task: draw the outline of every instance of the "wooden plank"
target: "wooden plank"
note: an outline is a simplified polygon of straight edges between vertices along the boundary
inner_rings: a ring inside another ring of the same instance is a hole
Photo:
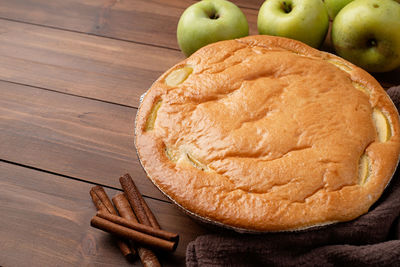
[[[134,146],[134,121],[136,113],[136,109],[111,104],[29,87],[4,82],[0,82],[0,145],[0,159],[18,163],[53,172],[86,180],[97,183],[119,188],[118,177],[128,171],[138,182],[138,186],[143,194],[157,198],[164,198],[147,178],[138,161]]]
[[[132,266],[122,255],[115,245],[109,234],[90,227],[90,219],[95,213],[95,209],[90,199],[89,192],[92,185],[54,175],[0,162],[0,218],[0,266]],[[195,223],[171,204],[155,200],[145,199],[164,229],[180,234],[180,242],[176,252],[170,255],[161,255],[160,260],[164,266],[184,266],[185,252],[187,244],[197,236],[206,232],[203,228]],[[111,198],[119,191],[105,189]],[[135,261],[133,266],[141,266],[140,261]]]
[[[40,87],[134,107],[138,107],[140,95],[145,92],[155,79],[167,69],[184,58],[181,52],[93,36],[78,33],[68,32],[37,26],[2,20],[0,26],[0,75],[0,79]],[[377,76],[386,88],[400,83],[400,67],[397,71]]]
[[[7,73],[12,77],[14,81],[52,89],[100,99],[109,98],[111,102],[137,106],[137,90],[126,90],[128,84],[142,92],[166,69],[184,58],[180,52],[153,49],[146,46],[134,46],[87,36],[41,29],[33,26],[27,27],[23,34],[30,37],[29,42],[24,39],[13,40],[9,35],[19,30],[3,21],[0,30],[3,43],[7,40],[15,46],[14,51],[15,60],[11,61],[1,58],[2,62],[9,64],[10,69]],[[144,0],[126,1],[104,0],[55,0],[50,3],[45,0],[16,0],[12,1],[0,0],[0,17],[42,25],[149,44],[163,46],[178,49],[176,41],[176,26],[180,16],[184,9],[193,4],[192,0],[180,0],[166,1],[160,0],[148,1]],[[257,23],[258,7],[263,1],[253,0],[249,1],[237,0],[234,3],[241,7],[249,22],[251,35],[257,34]],[[394,71],[387,73],[374,75],[386,88],[400,84],[400,67]],[[38,53],[37,45],[42,48],[41,54],[45,59],[18,58],[19,50],[25,50],[29,56]],[[16,69],[18,60],[23,63],[28,71],[28,77],[23,77]],[[74,81],[77,73],[84,73],[85,77],[78,86]],[[322,49],[332,52],[329,35]],[[64,70],[62,82],[51,79]],[[97,57],[89,59],[84,55],[91,52],[97,54]],[[104,65],[113,68],[118,75],[104,68]],[[45,53],[44,50],[53,51],[58,48],[57,53]],[[118,93],[110,94],[110,90],[119,89]],[[100,60],[98,55],[103,53],[105,57]],[[30,41],[36,43],[36,48],[30,45]],[[98,64],[103,67],[99,75]],[[46,77],[47,84],[39,77]],[[54,59],[46,65],[46,60]],[[65,57],[70,57],[70,60],[64,61]],[[75,64],[68,64],[74,60]],[[148,69],[149,64],[154,67]],[[86,59],[86,64],[81,64]],[[115,57],[115,61],[109,61]],[[39,34],[34,33],[39,30]]]
[[[137,107],[140,95],[144,93],[147,89],[164,71],[184,58],[183,54],[177,51],[159,48],[71,32],[67,32],[54,29],[10,21],[2,20],[0,27],[0,58],[1,62],[0,69],[0,79],[59,91],[120,104]]]
[[[237,0],[233,1],[230,2],[233,2],[238,6],[241,8],[245,8],[252,9],[256,10],[258,13],[258,11],[263,3],[266,1],[264,0]]]
[[[0,17],[20,21],[65,29],[120,39],[168,47],[178,49],[176,38],[176,29],[179,18],[183,11],[189,6],[195,2],[191,0],[154,0],[150,1],[144,0],[119,1],[115,0],[53,0],[49,2],[48,0],[12,0],[14,1],[0,0]],[[251,33],[254,34],[256,29],[257,10],[242,8],[248,19],[251,26]],[[246,1],[231,1],[243,6]],[[252,0],[251,2],[255,3],[258,1]]]
[[[161,73],[184,58],[181,52],[104,38],[21,23],[1,20],[0,27],[0,79],[59,91],[130,106],[137,107],[139,102],[139,98]]]

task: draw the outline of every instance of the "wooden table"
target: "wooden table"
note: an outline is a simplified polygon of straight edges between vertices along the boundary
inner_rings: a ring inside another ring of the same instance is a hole
[[[184,266],[186,245],[199,235],[210,232],[187,217],[166,199],[147,179],[138,162],[133,143],[134,121],[140,97],[159,75],[184,57],[178,48],[175,35],[177,22],[184,9],[196,1],[189,0],[0,0],[0,191],[0,266],[89,266],[128,265],[132,264],[124,259],[108,234],[90,227],[89,221],[96,211],[89,197],[89,189],[96,184],[106,187],[110,197],[121,191],[117,178],[126,172],[130,173],[164,229],[180,233],[181,241],[175,254],[164,254],[159,257],[164,266]],[[248,18],[251,34],[256,34],[256,19],[261,0],[238,0],[233,2],[239,5]],[[385,87],[400,83],[400,70],[377,77]],[[140,261],[136,261],[133,265],[140,265]]]

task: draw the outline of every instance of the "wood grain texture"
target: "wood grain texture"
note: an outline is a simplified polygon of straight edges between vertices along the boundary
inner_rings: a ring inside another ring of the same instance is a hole
[[[9,74],[14,81],[61,91],[67,91],[79,95],[91,97],[98,99],[110,98],[112,102],[128,105],[137,106],[137,95],[130,90],[125,90],[128,82],[133,87],[148,87],[166,69],[183,59],[176,41],[176,25],[183,10],[197,1],[190,0],[175,0],[171,1],[159,0],[150,1],[142,0],[131,1],[127,0],[84,0],[55,0],[50,2],[43,0],[16,0],[12,1],[0,0],[0,17],[8,19],[96,35],[167,47],[177,50],[176,52],[156,49],[146,46],[136,46],[89,36],[41,29],[46,33],[35,36],[34,31],[40,29],[29,25],[25,34],[32,32],[35,40],[42,48],[42,55],[57,60],[58,65],[27,58],[28,60],[16,58],[27,64],[27,69],[36,69],[31,78],[23,77],[15,72]],[[257,33],[257,21],[258,9],[264,1],[253,0],[249,1],[241,0],[231,1],[241,7],[249,22],[251,36]],[[86,68],[80,64],[88,51],[110,54],[110,49],[101,48],[114,46],[114,55],[119,54],[114,61],[96,61],[96,57],[91,60],[87,61]],[[400,83],[400,67],[394,71],[387,73],[373,75],[387,88]],[[36,77],[46,71],[50,74],[47,78],[53,77],[60,71],[66,71],[63,83],[52,82],[46,84]],[[7,23],[3,20],[0,30],[4,38],[11,39],[6,33],[15,32],[15,28],[7,28]],[[70,80],[77,72],[86,74],[82,84],[76,85]],[[23,40],[13,42],[16,47],[25,46],[31,56],[36,50]],[[78,41],[76,46],[81,49],[75,49],[70,61],[63,62],[63,57],[71,56],[75,37]],[[64,46],[55,54],[43,54],[47,49],[51,51],[62,42]],[[328,51],[333,52],[329,35],[322,49]],[[110,89],[120,88],[121,94],[110,94],[105,98]],[[104,66],[114,67],[115,72],[109,72]],[[99,64],[103,66],[102,76],[98,73]],[[153,65],[153,69],[144,68],[144,64]],[[19,64],[14,61],[10,63],[12,71],[12,65]],[[67,64],[74,60],[76,65]],[[154,55],[158,55],[157,60],[153,60]],[[51,66],[57,68],[50,71]],[[138,89],[142,92],[146,89]]]
[[[163,71],[185,58],[180,52],[176,51],[93,36],[26,24],[2,20],[0,27],[0,79],[44,88],[119,104],[135,107],[139,105],[139,98],[151,85]],[[400,84],[400,67],[395,72],[375,75],[385,88]],[[329,38],[323,49],[329,50]]]
[[[50,2],[46,0],[0,0],[0,17],[20,21],[64,29],[114,38],[161,46],[178,49],[178,45],[176,39],[176,28],[180,16],[186,8],[196,2],[191,0],[118,0],[53,0]],[[251,33],[254,34],[256,29],[257,10],[249,9],[243,7],[242,10],[245,14],[251,27]],[[245,5],[246,1],[242,0],[233,2],[241,6]],[[254,7],[257,1],[252,0],[250,5]]]
[[[118,178],[128,172],[134,178],[141,193],[156,198],[164,198],[146,177],[137,159],[134,144],[134,121],[136,113],[136,109],[101,102],[39,89],[4,82],[0,82],[0,145],[0,159],[18,163],[74,177],[101,184],[120,188]]]
[[[130,106],[137,107],[139,102],[139,98],[161,73],[185,57],[179,52],[168,49],[158,48],[126,42],[53,29],[21,23],[0,20],[0,79],[49,89],[111,102]]]
[[[24,168],[11,164],[0,162],[0,221],[0,266],[127,266],[131,265],[121,254],[110,235],[99,230],[90,227],[89,223],[96,210],[89,197],[90,184]],[[180,212],[171,204],[148,199],[149,206],[153,210],[164,229],[180,233],[180,242],[176,251],[172,254],[161,254],[160,261],[165,266],[184,266],[186,245],[198,235],[206,231]],[[105,189],[111,197],[120,191]],[[135,262],[133,266],[141,266],[140,260]]]
[[[266,0],[235,0],[231,2],[233,2],[238,6],[241,8],[246,8],[253,9],[257,11],[258,11],[261,6],[264,2]]]

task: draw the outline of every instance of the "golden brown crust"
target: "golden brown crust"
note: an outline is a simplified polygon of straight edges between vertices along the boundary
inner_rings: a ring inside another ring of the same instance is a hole
[[[379,197],[392,176],[398,161],[400,146],[398,113],[390,99],[376,80],[363,70],[340,58],[314,49],[294,40],[268,36],[253,36],[240,39],[220,42],[202,48],[190,57],[171,68],[155,82],[145,96],[137,114],[136,125],[136,145],[139,157],[148,176],[159,189],[186,210],[204,218],[236,228],[259,231],[293,230],[340,221],[351,220],[367,212],[369,208]],[[372,115],[376,110],[381,111],[390,123],[388,140],[380,141]],[[186,66],[194,69],[181,84],[171,86],[170,80],[172,72]],[[368,159],[363,167],[361,159],[364,154]],[[363,168],[368,175],[360,178]]]

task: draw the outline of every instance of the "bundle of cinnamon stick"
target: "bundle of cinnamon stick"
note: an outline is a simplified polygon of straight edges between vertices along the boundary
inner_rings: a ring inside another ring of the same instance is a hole
[[[118,194],[112,198],[113,205],[103,188],[100,186],[93,187],[90,191],[91,198],[98,211],[96,215],[91,220],[91,226],[113,234],[116,238],[117,244],[124,256],[133,259],[138,254],[144,266],[161,266],[156,255],[153,250],[174,251],[178,244],[179,238],[178,234],[162,230],[155,217],[138,190],[129,174],[126,174],[119,179],[124,193]]]

